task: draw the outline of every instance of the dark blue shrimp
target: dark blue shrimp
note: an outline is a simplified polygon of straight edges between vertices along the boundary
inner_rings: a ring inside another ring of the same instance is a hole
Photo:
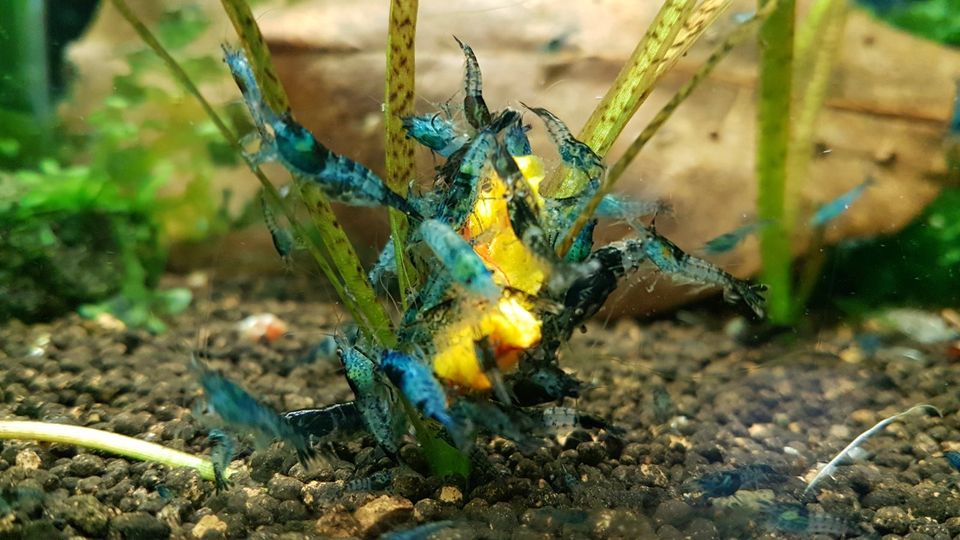
[[[406,419],[394,390],[377,371],[375,363],[356,348],[344,342],[338,351],[349,384],[356,398],[355,404],[368,430],[382,448],[391,455],[397,455],[402,437],[407,430]]]
[[[365,477],[351,480],[344,484],[343,491],[347,492],[354,491],[379,491],[385,489],[390,486],[393,478],[393,473],[389,470],[382,470]]]
[[[670,210],[669,204],[663,201],[654,201],[634,200],[615,194],[607,194],[602,197],[594,213],[594,217],[621,220],[633,223],[639,218],[656,215]]]
[[[504,404],[509,404],[513,402],[504,383],[502,374],[497,364],[494,351],[488,337],[485,336],[480,339],[475,341],[474,345],[476,357],[481,370],[491,383],[495,396]]]
[[[235,440],[228,434],[220,429],[212,429],[208,434],[208,440],[214,444],[210,456],[214,472],[216,490],[221,491],[227,488],[229,484],[226,478],[225,473],[235,453]]]
[[[500,297],[501,289],[493,280],[493,275],[471,245],[464,240],[457,232],[444,222],[432,219],[427,219],[420,225],[418,238],[428,246],[455,282],[460,285],[468,292],[490,301],[496,301]]]
[[[876,182],[872,177],[867,177],[864,181],[835,199],[819,207],[811,217],[809,222],[810,226],[814,228],[823,227],[846,211],[864,192],[869,187]]]
[[[403,126],[409,136],[442,157],[448,158],[466,144],[467,138],[464,134],[458,133],[454,126],[449,120],[441,118],[439,114],[430,115],[410,116],[403,119]]]
[[[487,126],[491,121],[491,115],[482,95],[482,77],[479,63],[471,47],[462,42],[454,35],[455,39],[465,55],[466,63],[466,71],[464,83],[465,94],[464,99],[464,113],[471,126],[478,130]]]
[[[281,414],[291,426],[309,440],[312,446],[316,446],[326,441],[343,439],[367,432],[367,427],[358,407],[354,401],[342,402],[319,408],[300,409],[286,412]]]
[[[406,199],[389,189],[377,175],[361,164],[331,151],[319,143],[312,133],[287,114],[272,124],[275,135],[276,156],[286,168],[314,182],[331,198],[348,205],[371,207],[389,206],[417,218],[419,214]]]
[[[196,362],[201,370],[201,382],[210,408],[232,429],[253,434],[258,444],[264,445],[273,440],[280,440],[295,449],[301,463],[305,464],[315,456],[306,439],[272,409],[259,401],[220,373],[208,369]]]
[[[576,399],[580,396],[583,385],[580,381],[553,364],[544,364],[528,370],[523,370],[511,377],[512,393],[517,403],[522,406],[532,406],[554,401],[558,401],[568,397]]]
[[[446,395],[443,388],[434,376],[430,368],[409,355],[395,350],[386,350],[381,357],[380,367],[388,377],[402,392],[412,405],[427,417],[439,422],[448,432],[458,447],[463,447],[464,440],[459,425],[455,422],[448,409]]]
[[[292,233],[286,228],[280,226],[275,215],[270,207],[268,202],[265,196],[261,196],[261,205],[264,221],[271,235],[272,241],[276,251],[285,262],[289,262],[292,253],[296,246],[296,241]]]
[[[234,50],[224,47],[226,61],[244,97],[244,101],[259,132],[261,145],[258,151],[248,157],[254,166],[269,161],[278,161],[291,172],[301,176],[315,183],[330,197],[345,204],[370,207],[389,206],[415,217],[419,216],[418,212],[402,197],[388,188],[380,178],[361,164],[333,152],[319,143],[310,131],[295,121],[289,111],[278,113],[272,110],[264,103],[262,93],[249,63],[242,50]]]
[[[741,489],[752,490],[778,487],[787,482],[788,477],[766,464],[748,464],[731,469],[707,474],[694,481],[694,485],[701,491],[704,498],[726,497],[734,494]]]
[[[522,105],[541,118],[558,149],[561,159],[566,166],[583,172],[594,182],[602,173],[604,167],[601,159],[589,146],[575,138],[567,126],[551,112],[543,108],[529,106],[521,102]]]
[[[533,151],[529,140],[526,134],[529,130],[531,126],[522,124],[522,118],[519,118],[509,125],[504,135],[504,143],[509,153],[514,157],[532,155]]]
[[[943,453],[946,460],[958,471],[960,471],[960,452],[954,451],[948,451]]]

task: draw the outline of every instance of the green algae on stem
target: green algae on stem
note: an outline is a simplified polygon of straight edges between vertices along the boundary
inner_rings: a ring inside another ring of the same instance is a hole
[[[11,439],[58,443],[63,443],[106,452],[142,461],[154,462],[171,467],[186,467],[196,470],[203,479],[215,480],[214,466],[212,462],[204,458],[131,437],[85,427],[34,421],[0,421],[0,439]],[[228,478],[237,471],[228,467],[224,472],[224,478]]]
[[[578,138],[603,157],[644,100],[656,78],[658,62],[672,45],[695,3],[690,0],[667,0],[603,98],[591,115]],[[548,179],[544,186],[547,195],[559,198],[574,196],[580,192],[585,184],[585,179],[580,175],[560,173]]]
[[[409,182],[416,178],[415,149],[414,141],[408,137],[403,126],[403,118],[413,114],[415,86],[415,40],[418,11],[418,0],[392,0],[390,7],[386,59],[387,66],[386,73],[384,111],[385,128],[386,174],[385,182],[392,190],[404,196],[408,194]],[[419,281],[416,276],[410,274],[416,270],[406,263],[405,248],[408,225],[406,217],[403,213],[391,208],[389,212],[391,231],[391,240],[394,244],[401,306],[404,312],[407,308],[407,296],[413,284]]]
[[[791,117],[795,7],[795,0],[780,0],[774,11],[761,26],[759,38],[761,52],[758,81],[758,117],[757,150],[758,199],[757,206],[758,219],[771,221],[771,225],[761,232],[762,280],[770,287],[767,298],[769,318],[773,324],[789,324],[795,315],[791,293],[792,262],[791,241],[792,225],[785,222],[787,187],[787,158],[791,135]],[[758,10],[764,8],[771,0],[758,0]]]

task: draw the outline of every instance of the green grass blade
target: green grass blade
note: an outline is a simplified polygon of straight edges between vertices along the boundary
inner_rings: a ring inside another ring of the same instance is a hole
[[[415,41],[418,5],[418,0],[391,0],[388,30],[386,82],[385,86],[386,174],[387,185],[400,194],[407,195],[410,180],[416,179],[415,148],[413,141],[407,137],[402,124],[402,118],[413,114],[415,89]],[[412,283],[418,281],[411,273],[414,269],[406,263],[405,246],[408,225],[405,214],[390,208],[391,237],[394,243],[401,304],[404,312],[407,306],[407,294],[412,288]]]
[[[326,196],[314,187],[308,185],[295,176],[302,197],[322,241],[326,253],[323,257],[317,245],[310,251],[348,309],[365,332],[386,346],[393,345],[394,339],[389,318],[383,308],[378,302],[354,248],[340,225]],[[262,87],[264,99],[276,111],[289,111],[289,102],[273,66],[270,53],[248,4],[245,0],[221,0],[222,4],[232,23],[252,63],[255,75]],[[329,262],[320,262],[328,256]],[[311,235],[300,235],[307,238]]]
[[[772,14],[761,26],[759,40],[761,53],[758,82],[759,105],[758,109],[757,158],[758,192],[758,220],[770,220],[771,225],[763,229],[760,236],[763,266],[762,279],[770,288],[767,298],[769,318],[774,324],[791,324],[794,312],[791,291],[791,245],[790,228],[785,221],[786,211],[787,158],[791,135],[790,122],[795,9],[795,0],[781,0]],[[762,9],[770,0],[758,0],[758,8]]]
[[[560,243],[557,254],[562,257],[566,255],[580,231],[591,219],[603,196],[610,191],[627,166],[646,143],[670,116],[675,109],[712,70],[726,54],[745,34],[735,32],[679,92],[670,101],[644,130],[628,149],[626,154],[609,170],[599,189],[577,218]],[[730,4],[730,0],[707,0],[699,6],[679,29],[673,41],[657,61],[654,75],[641,98],[641,102],[649,95],[653,85],[660,76],[671,68],[682,56],[686,54],[703,32]]]
[[[648,29],[606,94],[591,115],[578,138],[601,156],[605,154],[649,93],[657,73],[657,64],[671,46],[695,4],[694,0],[667,0]],[[581,192],[587,180],[583,175],[569,174],[551,175],[543,187],[546,195],[560,198],[573,196]]]

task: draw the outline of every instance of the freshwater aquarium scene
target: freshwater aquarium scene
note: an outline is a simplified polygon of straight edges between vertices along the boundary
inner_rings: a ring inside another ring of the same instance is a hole
[[[960,4],[957,0],[421,0],[2,0],[0,9],[0,540],[76,538],[143,539],[300,538],[425,539],[849,539],[960,540]]]

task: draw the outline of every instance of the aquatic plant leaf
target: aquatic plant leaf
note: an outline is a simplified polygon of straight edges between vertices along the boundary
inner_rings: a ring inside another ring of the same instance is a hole
[[[418,0],[392,0],[390,6],[386,58],[387,66],[385,87],[384,116],[385,123],[386,185],[399,195],[406,196],[409,183],[416,178],[415,148],[413,140],[406,136],[403,119],[413,113],[415,86],[415,40],[418,6]],[[407,263],[405,246],[407,233],[407,217],[402,213],[390,208],[389,218],[402,306],[406,307],[408,293],[412,284],[419,280],[413,274],[416,269]]]
[[[578,138],[589,146],[600,156],[604,156],[610,147],[649,93],[651,87],[656,78],[657,63],[672,45],[696,3],[686,0],[667,0],[662,7],[625,65],[598,106],[591,115]],[[584,188],[586,181],[582,176],[565,174],[558,177],[548,179],[543,187],[544,195],[559,198],[575,196]]]
[[[210,21],[199,5],[188,4],[165,13],[157,23],[156,28],[157,36],[168,49],[176,50],[189,44],[199,37],[210,25]]]

